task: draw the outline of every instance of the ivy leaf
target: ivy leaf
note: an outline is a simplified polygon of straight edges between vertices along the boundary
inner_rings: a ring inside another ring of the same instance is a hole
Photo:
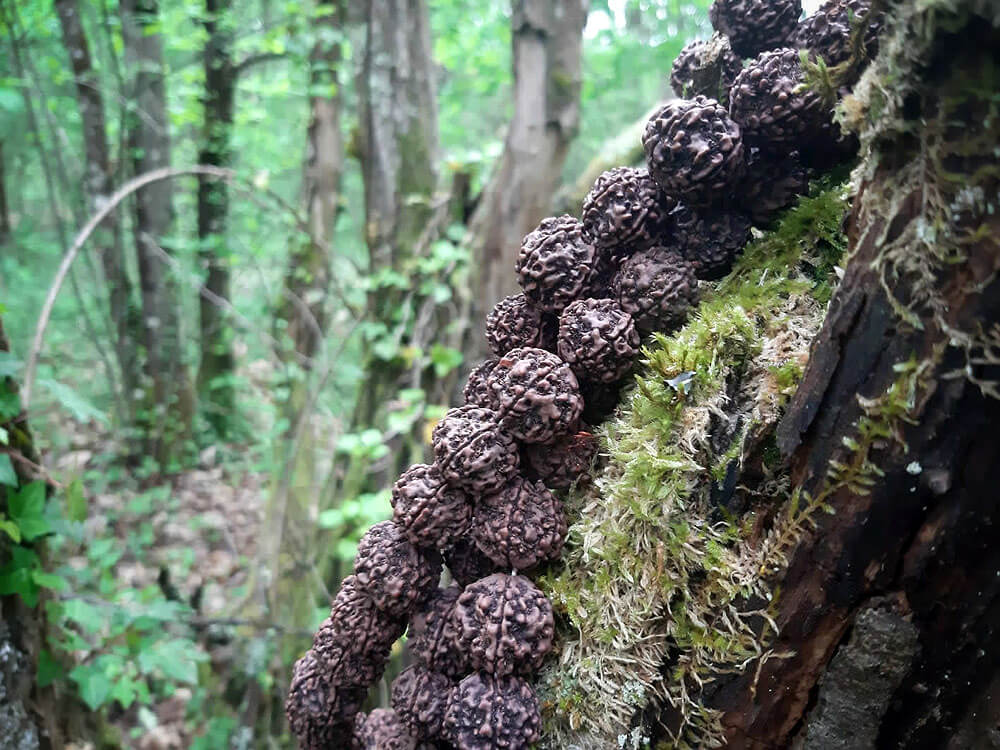
[[[70,520],[77,522],[81,522],[87,519],[88,507],[86,499],[83,492],[83,486],[81,481],[78,477],[67,486],[66,493],[67,515]]]
[[[51,531],[51,523],[44,517],[45,503],[45,485],[40,481],[35,481],[26,485],[18,492],[8,498],[8,509],[10,516],[18,525],[22,538],[27,541],[31,541]]]
[[[90,709],[94,711],[101,707],[109,698],[112,687],[111,681],[101,668],[91,665],[84,664],[76,667],[69,674],[71,680],[77,684],[80,696]]]
[[[16,487],[18,484],[18,478],[14,469],[10,456],[5,453],[0,455],[0,485],[11,487]]]
[[[431,349],[430,354],[430,358],[434,367],[435,375],[439,378],[443,377],[462,364],[463,360],[463,355],[461,351],[436,344]]]
[[[4,517],[0,513],[0,530],[6,533],[16,545],[21,542],[21,534],[18,525],[12,521]]]

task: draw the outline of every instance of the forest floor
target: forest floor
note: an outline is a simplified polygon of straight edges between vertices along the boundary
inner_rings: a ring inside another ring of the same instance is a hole
[[[114,538],[119,556],[110,568],[116,590],[148,591],[157,586],[165,599],[185,602],[194,609],[194,623],[204,626],[240,618],[233,610],[245,593],[256,552],[267,488],[267,475],[244,471],[236,473],[221,464],[214,448],[202,452],[198,465],[150,487],[142,487],[130,473],[109,472],[102,491],[87,492],[88,508],[83,540]],[[189,747],[201,728],[191,724],[187,711],[193,690],[181,685],[170,695],[154,695],[148,707],[137,703],[115,715],[113,722],[127,746],[143,750],[176,750]],[[67,424],[62,434],[69,439],[69,449],[49,456],[48,468],[57,477],[87,477],[102,469],[102,456],[118,454],[117,449],[85,426]],[[226,663],[233,660],[230,645],[225,640],[206,645],[213,673],[226,672]],[[73,569],[82,570],[93,564],[85,541],[63,561]]]

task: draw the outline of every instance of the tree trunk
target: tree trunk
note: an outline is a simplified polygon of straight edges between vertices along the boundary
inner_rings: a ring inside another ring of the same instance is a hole
[[[174,286],[169,275],[164,273],[161,244],[169,232],[173,221],[172,184],[168,179],[145,187],[137,193],[134,205],[134,232],[142,299],[141,336],[145,349],[144,371],[149,391],[145,426],[147,451],[165,468],[174,460],[190,436],[194,407],[194,396],[180,341],[179,320]],[[132,155],[132,171],[136,175],[170,165],[170,142],[161,36],[157,30],[158,14],[157,0],[125,0],[122,5],[122,29],[127,65],[134,72],[132,98],[136,108],[128,123],[128,147]]]
[[[303,173],[303,191],[310,237],[300,237],[293,241],[286,276],[286,298],[281,301],[280,314],[286,325],[285,333],[295,352],[302,357],[306,367],[319,349],[326,325],[328,313],[327,304],[330,280],[331,245],[337,219],[344,154],[341,120],[343,102],[339,78],[342,54],[340,38],[343,33],[343,9],[341,1],[321,4],[321,13],[315,20],[319,38],[311,50],[309,85],[311,115],[307,133],[306,156]]]
[[[59,17],[64,44],[75,76],[77,104],[82,122],[86,168],[85,187],[91,213],[98,212],[113,192],[113,174],[109,154],[103,101],[96,71],[92,67],[89,46],[75,0],[56,0],[55,5]],[[130,420],[134,418],[134,397],[138,389],[140,375],[132,322],[132,286],[126,268],[120,224],[114,213],[103,222],[103,230],[97,237],[98,250],[108,291],[110,318],[114,327],[114,346]]]
[[[41,643],[42,617],[40,608],[27,606],[19,595],[0,596],[0,699],[0,747],[22,750],[36,750],[45,736],[45,723],[35,711],[34,679],[38,654]],[[24,484],[31,480],[23,463],[14,457],[21,457],[36,464],[38,460],[24,414],[20,412],[12,415],[6,413],[0,416],[0,425],[8,436],[4,453],[9,454],[19,483]],[[9,562],[14,544],[6,532],[0,531],[0,569]],[[17,384],[10,378],[0,378],[0,389],[5,397],[13,392],[16,403]],[[0,484],[0,519],[7,518],[8,487]],[[9,344],[0,319],[0,352],[9,352]]]
[[[6,243],[10,238],[12,228],[11,225],[9,208],[6,189],[7,173],[3,150],[4,143],[0,139],[0,244]]]
[[[358,87],[360,99],[360,153],[365,193],[366,236],[372,272],[404,271],[433,213],[432,200],[437,184],[438,134],[436,100],[428,10],[425,0],[368,0],[365,6],[366,34]],[[406,368],[401,357],[378,355],[371,346],[366,353],[366,373],[354,419],[355,425],[373,425]],[[383,325],[397,341],[405,340],[404,295],[398,288],[378,287],[369,294],[368,311],[370,319]]]
[[[783,655],[718,685],[710,704],[722,711],[730,748],[996,748],[1000,718],[1000,550],[996,543],[1000,514],[993,470],[1000,462],[1000,383],[1000,218],[988,203],[1000,187],[996,87],[1000,66],[1000,10],[983,0],[899,4],[873,74],[848,101],[847,112],[859,125],[868,154],[850,221],[849,265],[812,350],[805,376],[778,430],[778,446],[790,460],[792,479],[802,498],[825,502],[832,511],[796,550],[775,589],[781,591],[772,612],[779,630],[772,652]]]
[[[581,0],[516,0],[512,15],[514,111],[501,158],[471,221],[474,280],[471,323],[471,331],[481,331],[488,311],[504,295],[516,293],[518,287],[512,269],[523,237],[550,213],[554,194],[571,141],[578,131],[582,72],[582,34],[590,4]],[[486,354],[482,336],[473,338],[479,354]]]
[[[315,606],[314,588],[298,581],[292,571],[304,565],[320,567],[319,559],[330,552],[319,547],[315,519],[322,508],[322,479],[319,468],[329,440],[319,436],[308,401],[322,375],[313,371],[313,359],[322,348],[327,321],[330,278],[331,246],[337,216],[344,152],[341,128],[342,99],[339,82],[344,11],[343,2],[336,0],[321,5],[322,14],[315,19],[318,38],[310,54],[310,118],[306,140],[306,157],[303,170],[303,191],[310,237],[294,236],[286,276],[286,295],[278,308],[291,354],[286,356],[287,398],[283,406],[288,425],[286,439],[279,441],[277,459],[283,470],[266,507],[266,527],[272,530],[262,544],[265,566],[273,572],[268,593],[269,606],[280,622],[293,626],[306,620]],[[286,656],[295,657],[302,644],[286,642]]]
[[[237,71],[232,58],[232,35],[231,0],[205,0],[207,41],[204,50],[204,99],[203,143],[198,163],[227,168],[232,160],[231,143]],[[209,422],[222,438],[230,437],[235,407],[233,331],[223,310],[206,294],[200,297],[201,363],[198,375],[198,386],[203,410]],[[206,271],[205,288],[218,298],[230,300],[230,275],[226,232],[229,204],[228,183],[203,177],[198,180],[198,232],[201,262]]]

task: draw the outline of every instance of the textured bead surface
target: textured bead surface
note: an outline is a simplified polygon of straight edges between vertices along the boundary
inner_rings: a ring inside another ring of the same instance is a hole
[[[716,32],[710,40],[696,40],[688,43],[681,51],[673,63],[671,75],[671,86],[677,95],[684,98],[691,98],[697,95],[702,95],[718,101],[724,105],[728,102],[729,89],[742,67],[742,60],[733,51],[728,38]]]
[[[409,541],[403,529],[392,521],[385,521],[372,526],[360,541],[354,564],[354,570],[358,586],[370,595],[378,609],[393,617],[406,617],[423,601],[429,597],[437,585],[441,570],[440,562],[423,553]]]
[[[485,335],[491,351],[499,358],[512,349],[523,347],[532,347],[550,350],[555,349],[556,324],[554,318],[528,302],[524,294],[507,296],[499,302],[488,315],[485,324]]]
[[[463,390],[464,404],[469,405],[485,408],[492,408],[490,395],[487,385],[487,377],[498,361],[497,357],[485,360],[471,370]]]
[[[515,266],[519,282],[526,298],[543,311],[558,313],[571,301],[581,296],[585,290],[595,261],[596,249],[584,232],[581,222],[573,217],[565,216],[544,219],[537,228],[524,238]]]
[[[286,701],[285,709],[290,728],[303,750],[325,750],[330,747],[348,747],[353,733],[352,723],[367,693],[367,688],[348,687],[336,685],[325,665],[317,659],[310,650],[295,663]]]
[[[499,567],[506,570],[527,570],[544,561],[558,559],[567,531],[567,525],[562,504],[543,484],[515,476],[509,483],[495,493],[485,495],[477,500],[472,532],[478,547]]]
[[[471,502],[464,491],[446,482],[436,465],[416,464],[403,473],[392,488],[393,520],[404,529],[410,542],[420,547],[433,548],[444,547],[467,532],[472,512]]]
[[[355,727],[355,739],[359,750],[419,750],[417,737],[401,719],[393,709],[375,709],[364,718],[360,717]]]
[[[538,700],[533,690],[524,680],[514,677],[496,678],[480,674],[473,674],[463,680],[451,693],[445,717],[445,735],[454,745],[462,750],[526,750],[540,738],[541,720]]]
[[[454,612],[455,604],[463,589],[462,585],[454,584],[437,590],[431,598],[413,617],[407,639],[408,648],[419,664],[432,671],[438,672],[452,679],[460,679],[471,671],[464,653],[458,648],[456,624],[454,620]]]
[[[857,26],[864,24],[861,41],[861,51],[866,61],[873,59],[878,49],[878,43],[883,21],[882,13],[871,13],[871,0],[827,0],[817,11],[800,22],[795,34],[796,45],[808,49],[822,57],[828,66],[840,65],[850,60],[852,49],[852,34]],[[864,67],[863,63],[857,66],[850,77],[843,82],[847,85],[855,83]]]
[[[798,151],[784,150],[777,152],[766,152],[755,147],[749,150],[748,168],[739,190],[739,203],[743,211],[747,213],[755,226],[766,227],[777,217],[780,212],[794,204],[797,198],[808,193],[808,170],[800,163]]]
[[[484,554],[471,538],[459,540],[449,548],[443,552],[444,559],[452,578],[462,587],[498,571],[497,566]]]
[[[535,348],[523,348],[510,351],[501,359],[488,378],[488,384],[503,426],[516,438],[527,443],[546,442],[573,429],[582,411],[583,404],[578,382],[570,367],[555,354]]]
[[[742,57],[751,57],[763,51],[785,46],[793,37],[802,9],[801,0],[714,0],[709,11],[710,21],[715,29],[728,37],[734,51]]]
[[[806,86],[798,49],[784,48],[760,54],[737,77],[731,90],[730,115],[743,129],[744,137],[752,143],[772,149],[778,144],[806,144],[820,136],[825,125],[831,122],[832,112],[819,93]]]
[[[668,331],[683,323],[691,306],[697,304],[698,290],[694,267],[676,251],[664,248],[652,248],[635,255],[624,261],[614,283],[617,299],[622,309],[631,314],[638,329],[643,332]]]
[[[712,203],[727,197],[745,170],[745,160],[740,126],[729,117],[725,108],[712,99],[698,96],[691,100],[677,99],[666,103],[647,121],[642,140],[650,175],[667,194],[689,203]]]
[[[713,280],[721,278],[731,270],[734,261],[749,240],[751,224],[749,217],[740,213],[718,209],[701,211],[681,205],[673,213],[677,247],[683,256],[693,267],[698,279]]]
[[[583,202],[582,219],[584,227],[599,249],[609,250],[618,255],[626,254],[661,242],[669,227],[668,213],[677,201],[663,192],[645,169],[626,167],[618,167],[601,173]]]
[[[474,494],[491,491],[500,487],[517,472],[519,465],[518,447],[514,437],[500,426],[498,413],[489,409],[467,405],[450,410],[434,428],[432,442],[437,464],[445,480]]]
[[[444,715],[452,684],[446,676],[417,665],[412,665],[399,674],[393,682],[391,696],[392,706],[398,716],[419,739],[427,740],[436,738],[441,734]]]
[[[631,315],[624,311],[616,301],[609,299],[587,299],[574,302],[565,309],[560,317],[559,334],[557,344],[558,354],[571,368],[579,381],[610,382],[618,380],[630,370],[639,351],[640,341]]]
[[[497,573],[468,585],[460,596],[454,609],[460,647],[467,653],[472,668],[497,676],[513,674],[527,675],[538,669],[553,645],[554,625],[552,606],[542,592],[526,577]]]
[[[526,446],[525,456],[533,475],[551,489],[567,489],[577,482],[589,482],[591,465],[598,451],[598,442],[595,436],[589,432],[582,431],[561,438],[550,444]]]

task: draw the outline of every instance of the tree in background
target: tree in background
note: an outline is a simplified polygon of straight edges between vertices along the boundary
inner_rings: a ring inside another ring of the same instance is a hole
[[[195,398],[181,344],[177,294],[171,275],[165,272],[169,249],[162,246],[172,229],[174,217],[172,182],[164,180],[142,189],[133,200],[133,231],[141,293],[141,321],[139,326],[142,345],[146,395],[141,423],[147,452],[164,469],[178,458],[191,436],[195,407]],[[139,175],[171,164],[171,142],[167,106],[162,34],[157,0],[124,0],[121,7],[124,50],[127,69],[133,72],[129,97],[132,103],[126,127],[133,175]]]
[[[522,238],[549,214],[567,153],[579,125],[582,66],[582,34],[588,15],[588,3],[583,0],[516,0],[511,17],[513,57],[514,109],[503,152],[470,223],[471,245],[476,271],[473,290],[473,312],[470,331],[479,331],[492,305],[505,295],[516,292],[516,280],[511,270]],[[482,355],[486,347],[480,336],[473,343]]]

